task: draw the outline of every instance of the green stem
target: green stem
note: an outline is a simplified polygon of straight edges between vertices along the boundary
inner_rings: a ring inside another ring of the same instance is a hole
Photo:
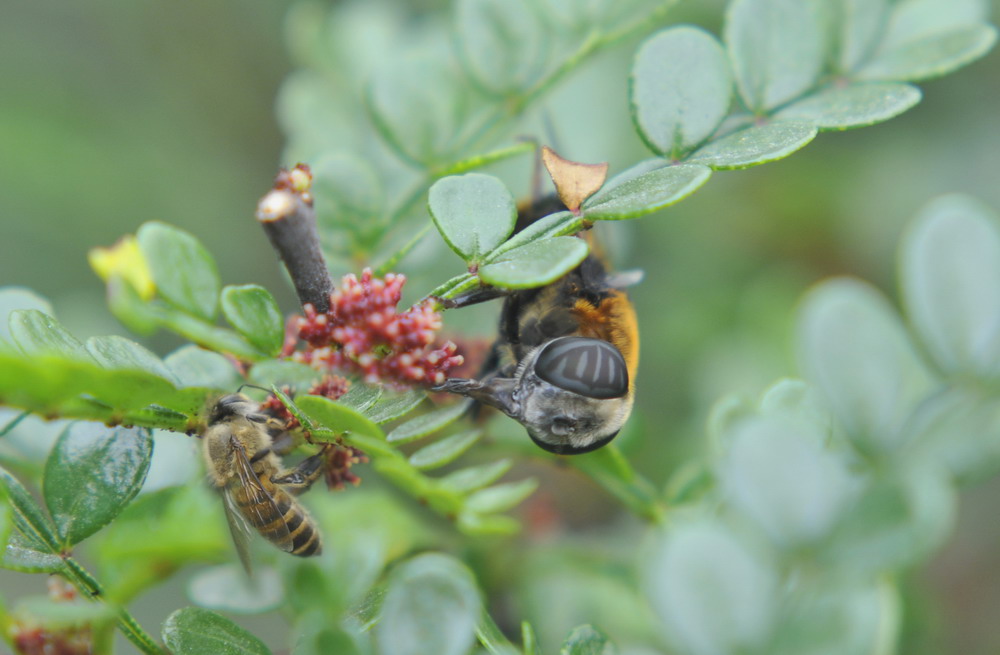
[[[118,607],[117,612],[117,617],[118,626],[126,637],[145,655],[165,655],[166,651],[147,633],[143,629],[135,618],[124,607]],[[98,581],[75,560],[67,555],[64,559],[64,573],[72,584],[86,597],[94,599],[102,599],[103,591]]]
[[[429,221],[403,246],[375,268],[375,275],[381,277],[392,271],[396,267],[400,260],[406,256],[427,234],[432,225]]]

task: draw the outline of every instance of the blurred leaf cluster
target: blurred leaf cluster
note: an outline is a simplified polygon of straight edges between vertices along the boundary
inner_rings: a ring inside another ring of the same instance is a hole
[[[139,336],[165,329],[187,342],[162,359],[140,343],[114,335],[80,340],[55,319],[52,303],[22,288],[7,287],[0,298],[0,402],[0,464],[0,538],[6,570],[58,574],[73,586],[7,605],[0,597],[0,631],[13,648],[82,642],[108,653],[115,628],[142,652],[214,653],[221,641],[235,653],[454,653],[891,653],[915,630],[900,584],[942,544],[954,524],[958,485],[991,477],[998,465],[996,371],[1000,227],[990,209],[963,195],[936,200],[917,217],[900,247],[900,284],[907,323],[875,287],[851,278],[825,282],[808,293],[788,338],[774,319],[759,326],[772,342],[794,341],[803,379],[776,382],[756,401],[728,395],[711,410],[706,449],[670,475],[669,454],[646,457],[664,431],[640,409],[620,444],[563,462],[540,452],[505,418],[474,425],[462,404],[431,407],[422,391],[392,392],[356,381],[339,401],[303,394],[321,373],[278,356],[285,339],[283,315],[274,296],[259,284],[222,285],[228,274],[194,235],[161,222],[147,222],[115,248],[91,255],[114,316]],[[480,284],[517,288],[545,285],[580,263],[588,246],[569,236],[594,223],[647,215],[688,197],[716,172],[783,159],[823,132],[866,126],[895,117],[922,100],[915,82],[946,74],[986,54],[997,36],[977,0],[733,0],[724,14],[696,16],[722,34],[674,23],[672,2],[589,0],[459,0],[447,12],[392,2],[295,3],[288,14],[287,41],[297,65],[279,92],[278,115],[288,137],[285,158],[313,163],[315,204],[331,269],[412,269],[420,295],[452,296]],[[359,489],[305,497],[327,540],[319,559],[295,559],[260,550],[262,566],[250,580],[234,565],[219,503],[198,475],[201,460],[185,436],[203,431],[205,405],[246,381],[269,388],[317,442],[334,441],[363,450],[375,471]],[[530,180],[529,162],[513,160],[550,140],[577,159],[611,160],[616,174],[577,211],[552,213],[512,237],[517,203]],[[155,615],[159,640],[139,624],[136,599],[181,575],[185,592]],[[653,347],[642,381],[657,393],[662,348]],[[603,130],[580,129],[581,106],[604,118]],[[709,317],[722,295],[691,295]],[[765,315],[792,294],[767,289]],[[281,612],[274,634],[256,620]],[[612,96],[629,112],[601,114]],[[604,490],[597,493],[572,478],[577,471]],[[457,277],[444,243],[464,261]],[[617,52],[629,57],[622,67],[604,69]],[[607,229],[613,251],[626,228]],[[663,295],[652,269],[646,292]],[[552,499],[567,486],[572,508]],[[443,239],[424,239],[433,223]]]

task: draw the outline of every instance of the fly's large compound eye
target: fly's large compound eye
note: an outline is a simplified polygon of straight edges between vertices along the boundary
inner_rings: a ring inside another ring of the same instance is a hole
[[[562,337],[551,341],[543,347],[536,360],[534,368],[536,376],[557,387],[589,398],[604,399],[621,397],[627,395],[629,382],[625,361],[618,349],[604,340],[581,337]]]

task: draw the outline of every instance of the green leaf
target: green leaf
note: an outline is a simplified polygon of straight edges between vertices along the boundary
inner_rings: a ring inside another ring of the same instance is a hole
[[[500,484],[482,489],[472,494],[467,498],[464,506],[467,511],[483,514],[507,511],[517,505],[533,493],[538,486],[538,481],[532,477],[517,482]]]
[[[442,484],[459,492],[468,493],[489,485],[496,481],[509,471],[513,463],[511,459],[502,459],[492,463],[459,469],[451,472],[439,480]]]
[[[912,566],[930,555],[953,531],[957,506],[957,493],[946,470],[935,462],[920,462],[910,459],[872,478],[857,502],[845,516],[841,526],[824,545],[825,552],[820,565],[835,571],[842,570],[859,580],[874,579],[878,573]]]
[[[874,83],[857,83],[844,87],[832,86],[791,104],[776,114],[779,120],[797,120],[809,122],[823,130],[863,127],[888,120],[904,112],[918,103],[921,98],[921,91],[912,85],[899,83]]]
[[[466,94],[467,81],[432,52],[419,51],[392,59],[376,70],[366,95],[366,107],[377,130],[389,146],[405,160],[423,167],[441,166],[449,162],[465,138],[460,127],[465,123],[468,104]]]
[[[295,403],[300,411],[316,425],[336,433],[348,432],[382,439],[385,435],[378,426],[358,411],[324,397],[307,395],[296,398]]]
[[[118,274],[113,274],[107,283],[107,300],[110,311],[126,328],[140,335],[150,335],[156,332],[160,325],[160,317],[158,304],[142,299],[131,283]]]
[[[485,608],[476,629],[476,636],[480,643],[490,655],[520,655],[519,651],[510,643]]]
[[[138,343],[116,335],[89,338],[86,344],[86,348],[96,361],[104,367],[110,369],[123,369],[144,371],[161,377],[175,385],[179,382],[174,374],[159,357]]]
[[[486,536],[509,535],[517,534],[521,528],[520,523],[512,517],[500,514],[491,514],[487,515],[463,510],[458,514],[457,526],[463,533],[472,536]]]
[[[223,289],[221,297],[222,312],[228,322],[255,347],[273,356],[280,352],[284,339],[284,323],[282,314],[273,296],[263,287],[256,285],[243,285],[241,286],[227,286]]]
[[[194,607],[188,607],[176,611],[168,617],[163,627],[162,638],[167,647],[178,655],[270,655],[271,651],[265,646],[263,642],[231,621],[214,612]]]
[[[697,653],[727,653],[760,651],[769,635],[778,610],[778,574],[770,560],[751,548],[752,541],[741,538],[723,523],[704,520],[676,525],[652,551],[644,576],[650,600],[679,651]]]
[[[56,530],[51,521],[25,487],[7,471],[0,466],[0,483],[3,487],[13,512],[14,526],[25,538],[24,546],[45,554],[58,554],[60,550],[59,541]]]
[[[131,428],[108,428],[97,423],[72,423],[57,441],[46,463],[43,489],[46,503],[57,527],[60,542],[68,547],[75,545],[112,521],[140,490],[149,468],[153,442],[147,430]]]
[[[221,284],[214,260],[208,252],[194,236],[180,229],[158,222],[148,222],[141,226],[137,234],[139,245],[148,264],[159,295],[177,308],[208,321],[214,319]]]
[[[386,195],[380,180],[371,163],[349,152],[336,152],[323,157],[309,167],[313,176],[311,191],[314,197],[317,219],[320,224],[344,226],[350,229],[358,226],[348,224],[350,220],[377,216],[383,211]]]
[[[505,288],[533,288],[548,284],[560,278],[580,264],[586,257],[589,249],[585,241],[575,237],[553,237],[532,242],[494,257],[479,269],[479,277],[484,283]]]
[[[413,558],[396,568],[390,575],[387,592],[382,605],[381,618],[375,629],[379,652],[384,655],[465,655],[472,645],[481,610],[481,601],[473,577],[466,567],[453,558],[438,554],[425,554]]]
[[[826,50],[826,44],[820,7],[815,0],[734,0],[729,6],[724,30],[725,40],[729,50],[738,88],[745,103],[752,112],[760,114],[799,96],[815,84],[822,69]]]
[[[456,420],[463,415],[470,405],[470,401],[461,401],[421,415],[399,425],[388,434],[387,439],[390,443],[404,443],[421,438],[442,429]]]
[[[242,381],[231,361],[221,354],[203,349],[194,345],[187,345],[179,348],[165,358],[164,362],[167,366],[180,381],[182,387],[203,387],[224,390],[235,390]]]
[[[255,363],[249,371],[248,378],[252,383],[266,387],[276,386],[280,387],[287,385],[296,390],[309,390],[322,376],[321,372],[303,363],[288,360],[272,359]]]
[[[374,422],[381,425],[390,422],[408,414],[423,402],[426,397],[426,393],[418,389],[414,389],[401,394],[382,399],[366,411],[366,415]]]
[[[604,634],[590,625],[581,625],[572,630],[560,648],[560,655],[616,655],[617,650]]]
[[[460,176],[451,176],[440,179],[430,188],[428,196],[428,208],[436,226],[449,246],[466,261],[479,262],[484,256],[503,242],[514,229],[517,212],[513,197],[501,181],[492,176],[476,173],[470,173]]]
[[[825,444],[829,436],[829,423],[795,420],[787,416],[765,416],[742,421],[724,437],[729,446],[718,467],[720,487],[731,505],[763,529],[777,546],[792,548],[818,542],[828,535],[855,499],[862,484],[858,476],[851,472],[848,459]]]
[[[384,389],[378,385],[371,385],[360,382],[353,382],[345,394],[336,401],[357,411],[364,413],[376,403],[381,397]]]
[[[956,27],[946,32],[931,34],[880,53],[858,73],[859,78],[874,80],[917,81],[941,76],[976,60],[990,51],[997,39],[997,29],[990,25],[977,24]]]
[[[908,424],[908,430],[913,434],[922,460],[942,463],[960,484],[988,479],[1000,468],[1000,403],[988,392],[983,392],[964,386],[955,386],[934,394],[920,405]]]
[[[255,570],[253,577],[248,576],[240,566],[233,564],[226,564],[201,570],[188,581],[187,592],[190,599],[201,607],[241,614],[254,614],[269,611],[280,606],[284,598],[284,586],[277,570],[271,567]]]
[[[460,56],[459,60],[470,77],[479,87],[494,95],[505,96],[526,89],[541,76],[551,37],[545,33],[532,5],[523,0],[460,0],[457,4],[455,16],[455,34]]]
[[[15,310],[10,314],[8,322],[11,338],[24,354],[30,356],[47,355],[57,355],[80,361],[93,361],[93,358],[82,343],[72,335],[54,318],[37,310]]]
[[[889,0],[837,0],[828,4],[833,16],[833,50],[831,57],[835,71],[842,74],[849,74],[869,58],[884,32],[889,11]]]
[[[687,161],[704,165],[716,169],[739,169],[770,162],[786,157],[809,143],[817,135],[817,126],[804,121],[778,120],[748,127],[714,140],[692,154]]]
[[[413,453],[409,458],[409,462],[418,469],[425,470],[437,468],[452,462],[469,449],[482,436],[482,430],[477,429],[463,432],[443,438]]]
[[[797,340],[801,366],[808,380],[816,385],[826,399],[833,412],[859,446],[870,451],[892,451],[909,436],[902,428],[905,420],[930,389],[931,379],[918,358],[896,313],[878,291],[866,284],[852,279],[837,279],[823,283],[811,290],[802,303],[797,323]]]
[[[971,375],[988,379],[1000,378],[1000,336],[996,329],[1000,316],[1000,298],[994,291],[1000,278],[1000,218],[989,208],[972,198],[959,195],[947,195],[933,201],[921,211],[902,243],[900,255],[902,292],[911,322],[931,358],[940,369],[951,375]]]
[[[669,158],[678,159],[711,135],[727,113],[732,92],[732,79],[725,51],[714,37],[701,29],[683,26],[664,30],[646,41],[637,53],[630,79],[630,99],[633,118],[645,142],[656,152]]]
[[[53,317],[54,312],[50,302],[25,287],[13,286],[0,287],[0,344],[7,342],[13,343],[8,323],[9,314],[15,310],[36,310]]]
[[[690,195],[708,180],[712,172],[704,166],[685,164],[662,167],[634,176],[632,172],[637,172],[636,167],[614,178],[584,204],[584,215],[589,220],[619,220],[633,218],[653,212],[673,204]]]
[[[540,650],[537,643],[537,639],[534,630],[528,621],[522,621],[521,626],[522,642],[524,655],[540,655]]]
[[[27,573],[52,573],[60,571],[64,564],[60,555],[44,546],[40,546],[17,529],[13,529],[0,560],[0,568]]]

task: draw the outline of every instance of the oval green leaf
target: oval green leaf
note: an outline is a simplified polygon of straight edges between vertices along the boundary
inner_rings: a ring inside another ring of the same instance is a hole
[[[729,6],[724,33],[739,91],[747,107],[755,113],[763,113],[800,95],[815,84],[821,72],[826,52],[826,36],[824,32],[821,8],[816,0],[735,0]]]
[[[352,382],[347,392],[336,401],[341,404],[363,413],[373,406],[381,397],[384,389],[378,385],[372,385],[356,381]]]
[[[149,303],[142,299],[138,293],[128,281],[119,275],[115,274],[107,281],[107,300],[110,311],[119,321],[131,331],[141,335],[151,335],[161,326],[161,308],[155,304]]]
[[[797,120],[809,122],[822,130],[840,130],[867,126],[888,120],[904,112],[917,104],[922,96],[920,89],[908,83],[856,83],[846,87],[829,87],[788,106],[775,115],[780,120]]]
[[[10,314],[15,310],[27,310],[31,309],[39,311],[49,316],[54,316],[54,312],[50,302],[25,287],[13,286],[0,287],[0,344],[7,342],[12,342],[8,321]]]
[[[300,411],[318,427],[338,433],[348,432],[383,439],[385,435],[378,426],[365,416],[356,410],[321,396],[307,396],[296,397],[295,403]]]
[[[836,0],[828,4],[831,12],[833,39],[831,57],[835,71],[844,74],[849,74],[870,57],[885,29],[889,10],[889,0]]]
[[[205,569],[199,572],[188,581],[187,592],[192,601],[204,608],[242,614],[255,614],[275,609],[280,606],[284,598],[284,588],[282,580],[277,571],[271,567],[265,567],[254,571],[254,577],[248,576],[242,567],[232,564],[226,564]]]
[[[544,32],[534,7],[524,0],[460,0],[457,4],[455,16],[455,33],[460,56],[459,60],[471,79],[480,87],[490,93],[503,96],[528,88],[542,73],[551,38]]]
[[[164,624],[162,632],[162,640],[173,653],[187,655],[271,655],[271,651],[266,647],[262,641],[228,619],[214,612],[199,608],[190,607],[175,611],[170,615]]]
[[[470,495],[465,502],[464,509],[477,514],[483,514],[507,511],[517,505],[533,493],[538,486],[538,481],[532,477],[518,482],[500,484],[482,489]]]
[[[997,29],[991,25],[976,24],[957,27],[942,33],[934,33],[881,53],[859,72],[858,77],[862,79],[878,80],[917,81],[941,76],[974,61],[989,52],[997,40]]]
[[[647,145],[659,154],[677,160],[711,135],[728,112],[732,90],[732,79],[725,51],[715,37],[700,29],[692,27],[676,27],[659,33],[645,42],[636,55],[630,79],[630,99],[633,118]]]
[[[584,215],[589,220],[619,220],[633,218],[653,212],[673,204],[690,195],[706,182],[712,173],[704,166],[686,163],[658,168],[635,176],[632,169],[617,176],[584,204]],[[651,166],[663,160],[652,160]]]
[[[940,369],[947,373],[959,376],[966,374],[989,379],[1000,378],[1000,294],[996,293],[1000,278],[1000,221],[994,212],[974,199],[958,195],[948,195],[935,200],[921,211],[903,242],[900,251],[902,292],[910,320],[930,356]]]
[[[708,166],[714,169],[736,169],[745,168],[781,159],[800,149],[810,142],[817,134],[817,126],[803,121],[778,120],[760,125],[748,127],[714,140],[692,154],[687,161]]]
[[[141,488],[149,468],[153,445],[152,437],[147,430],[131,428],[109,428],[99,424],[79,422],[71,424],[58,439],[46,463],[43,486],[45,500],[56,526],[61,543],[67,546],[75,545],[112,521],[136,495]]]
[[[180,381],[182,387],[203,387],[224,390],[235,390],[242,381],[231,361],[221,354],[203,349],[194,345],[187,345],[179,348],[165,358],[164,362],[167,366]]]
[[[791,548],[816,542],[830,533],[859,491],[860,479],[850,471],[848,459],[827,446],[829,423],[790,419],[786,416],[766,416],[742,421],[725,436],[728,448],[718,467],[718,475],[723,492],[731,505],[763,529],[776,545]]]
[[[472,575],[466,567],[453,558],[438,554],[426,554],[415,557],[396,568],[390,576],[387,591],[382,605],[381,618],[375,629],[379,653],[383,655],[463,655],[469,651],[475,639],[475,629],[481,613],[481,600]]]
[[[305,364],[289,360],[273,359],[255,363],[248,374],[249,380],[255,384],[266,387],[287,385],[297,390],[307,390],[322,377],[322,373]]]
[[[560,655],[616,655],[617,650],[604,634],[592,626],[588,624],[574,628],[563,643],[560,649]]]
[[[54,318],[37,310],[30,309],[26,310],[14,310],[7,319],[12,340],[24,354],[29,356],[50,355],[60,356],[79,361],[93,362],[94,359],[83,344],[71,334]]]
[[[503,183],[495,177],[477,173],[470,173],[459,176],[451,176],[440,179],[429,189],[428,208],[436,226],[449,246],[466,261],[477,262],[482,260],[483,256],[501,244],[512,233],[516,221],[517,211],[513,198]]]
[[[491,260],[479,269],[479,277],[485,283],[505,288],[531,288],[545,285],[557,280],[581,263],[587,255],[589,249],[585,241],[575,237],[553,237],[532,242],[499,255]]]
[[[409,459],[410,464],[421,470],[428,470],[440,467],[452,462],[469,449],[482,436],[482,430],[477,429],[450,435],[422,448],[411,455]]]
[[[115,335],[93,337],[87,340],[86,348],[98,363],[108,369],[123,369],[144,371],[161,377],[174,384],[178,384],[178,379],[162,360],[149,350],[134,341]]]
[[[809,381],[815,384],[826,399],[834,414],[859,446],[870,452],[892,451],[908,436],[902,424],[931,388],[931,379],[914,350],[897,314],[880,293],[865,283],[850,279],[838,279],[823,283],[812,290],[803,301],[797,322],[797,341],[801,367]]]
[[[749,540],[742,539],[722,522],[699,521],[676,526],[654,550],[645,572],[648,593],[653,606],[681,651],[704,654],[715,653],[755,652],[759,650],[769,635],[778,610],[778,574],[769,560],[753,549]]]
[[[404,443],[418,439],[433,433],[445,427],[455,421],[466,412],[470,404],[469,400],[464,400],[457,403],[445,406],[419,416],[399,425],[388,434],[387,439],[390,443]]]
[[[459,492],[468,493],[489,485],[499,479],[511,469],[513,462],[509,459],[503,459],[492,463],[465,468],[453,471],[440,479],[442,484]]]
[[[180,229],[158,222],[148,222],[141,226],[137,234],[140,247],[148,264],[159,295],[177,308],[206,320],[212,320],[215,316],[221,284],[214,260],[201,243],[192,235]]]
[[[54,525],[26,488],[4,468],[0,467],[0,484],[4,489],[6,500],[12,508],[15,533],[20,533],[24,538],[23,549],[37,551],[45,555],[52,554],[57,555],[60,551],[60,542]]]
[[[284,320],[276,301],[266,289],[257,285],[243,285],[239,286],[228,286],[223,289],[221,297],[222,312],[228,322],[255,347],[273,356],[280,352],[284,339]]]
[[[409,413],[422,403],[427,394],[421,390],[415,389],[404,393],[387,398],[382,398],[365,413],[372,421],[380,425],[397,419]]]

